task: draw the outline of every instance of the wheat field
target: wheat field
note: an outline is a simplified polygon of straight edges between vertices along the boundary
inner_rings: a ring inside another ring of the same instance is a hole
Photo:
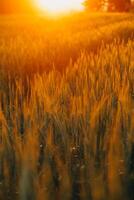
[[[41,16],[37,17],[13,16],[0,16],[0,200],[134,200],[134,143],[134,18],[133,14],[96,14],[82,13],[80,14],[72,14],[71,16],[54,19],[45,18]]]

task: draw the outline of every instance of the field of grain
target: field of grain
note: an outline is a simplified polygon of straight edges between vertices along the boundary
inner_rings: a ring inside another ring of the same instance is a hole
[[[0,16],[0,200],[134,200],[134,143],[134,14],[96,14],[82,13],[80,14],[72,14],[71,16],[54,19],[49,19],[42,16],[35,17],[27,16]]]

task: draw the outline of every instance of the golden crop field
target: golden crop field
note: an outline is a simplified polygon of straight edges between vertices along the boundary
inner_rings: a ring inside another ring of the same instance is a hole
[[[0,16],[0,200],[134,200],[134,143],[134,14],[97,14],[81,13],[54,19],[34,16]]]

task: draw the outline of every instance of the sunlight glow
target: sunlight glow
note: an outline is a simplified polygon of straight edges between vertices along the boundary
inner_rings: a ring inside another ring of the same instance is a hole
[[[50,13],[55,14],[67,12],[72,11],[82,10],[83,8],[82,4],[83,0],[34,0],[36,5],[40,10],[45,12],[45,11]]]

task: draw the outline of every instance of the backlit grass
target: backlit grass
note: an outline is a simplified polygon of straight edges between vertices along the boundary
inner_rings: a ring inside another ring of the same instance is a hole
[[[90,200],[133,200],[134,196],[133,188],[134,182],[134,99],[134,43],[133,39],[134,29],[134,17],[129,14],[108,14],[98,15],[81,14],[54,20],[39,18],[18,18],[14,16],[10,17],[0,17],[4,20],[0,22],[0,140],[0,199],[43,200],[64,200],[69,199],[75,200],[79,199]]]

